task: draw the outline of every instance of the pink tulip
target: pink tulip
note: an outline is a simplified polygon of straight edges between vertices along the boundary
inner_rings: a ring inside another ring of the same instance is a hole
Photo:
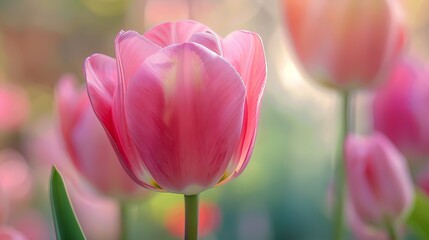
[[[0,88],[0,131],[11,131],[21,127],[27,118],[29,111],[29,105],[27,97],[24,91],[16,86],[8,85],[2,85]]]
[[[20,232],[10,227],[4,226],[0,226],[0,240],[27,240],[27,237]]]
[[[266,66],[264,52],[260,37],[254,33],[243,31],[234,32],[223,39],[218,36],[206,26],[194,21],[181,21],[161,24],[149,30],[143,36],[133,31],[119,32],[115,42],[117,60],[101,54],[94,54],[85,61],[85,69],[88,86],[88,90],[95,113],[107,131],[123,165],[136,182],[149,189],[192,195],[226,182],[240,174],[246,166],[251,155],[255,139],[259,115],[260,103],[266,79]]]
[[[120,164],[105,132],[96,117],[91,107],[87,92],[83,89],[79,89],[76,85],[76,79],[70,75],[64,75],[60,81],[57,90],[57,100],[60,124],[65,144],[73,164],[82,175],[97,189],[101,192],[109,196],[120,197],[131,197],[144,194],[144,192],[127,174],[120,165]]]
[[[30,199],[32,194],[33,186],[33,181],[28,164],[21,154],[11,149],[7,149],[0,152],[0,189],[2,189],[7,198],[8,198],[12,208],[15,208],[21,204],[27,203]]]
[[[346,90],[371,86],[383,78],[384,74],[394,62],[402,47],[405,33],[400,0],[394,0],[281,0],[285,23],[291,44],[300,62],[312,78],[325,85],[339,89]]]
[[[389,77],[387,85],[377,90],[373,104],[373,114],[374,128],[389,137],[402,153],[410,159],[424,159],[429,157],[429,81],[429,68],[423,64],[413,59],[402,59],[393,69]]]
[[[383,223],[386,219],[393,221],[399,219],[410,209],[413,199],[413,187],[412,183],[405,160],[398,150],[394,146],[385,136],[377,133],[372,136],[364,138],[355,136],[349,136],[346,141],[346,149],[345,151],[347,175],[350,202],[355,211],[358,218],[368,225],[375,225]]]

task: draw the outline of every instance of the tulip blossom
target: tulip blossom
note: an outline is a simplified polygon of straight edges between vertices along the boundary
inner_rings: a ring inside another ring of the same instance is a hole
[[[201,202],[199,212],[199,228],[200,236],[203,237],[207,236],[215,231],[217,227],[219,227],[221,219],[221,213],[219,208],[216,204],[207,202]],[[169,210],[165,220],[166,227],[171,234],[175,236],[179,237],[183,236],[184,232],[185,218],[185,210],[182,204]]]
[[[401,1],[393,0],[280,0],[282,4],[285,24],[292,47],[306,72],[315,80],[325,85],[342,90],[348,90],[371,86],[378,82],[393,63],[400,52],[404,42],[405,28],[402,14]]]
[[[145,193],[139,187],[127,174],[120,165],[120,164],[105,132],[96,117],[91,107],[87,92],[83,89],[79,89],[76,83],[76,79],[70,75],[64,75],[60,81],[57,90],[57,99],[60,124],[65,145],[73,164],[80,173],[97,189],[101,192],[109,196],[118,197],[130,197]]]
[[[3,240],[26,240],[28,239],[25,235],[10,227],[4,226],[0,226],[0,239]]]
[[[386,85],[376,91],[373,106],[373,120],[374,128],[388,137],[407,158],[412,159],[425,159],[429,158],[429,81],[429,68],[420,62],[409,58],[401,60],[392,70]]]
[[[388,139],[384,135],[376,133],[372,136],[366,138],[354,136],[348,136],[346,143],[346,165],[348,180],[348,188],[350,203],[354,209],[358,218],[365,224],[374,226],[382,224],[386,221],[394,222],[402,217],[410,208],[413,201],[413,186],[404,157],[400,153]]]
[[[244,31],[235,31],[223,39],[204,25],[194,21],[164,22],[141,35],[133,31],[121,31],[115,39],[116,59],[100,54],[94,54],[85,61],[85,69],[88,91],[94,111],[107,132],[122,164],[134,180],[142,186],[154,190],[195,195],[213,186],[225,183],[239,175],[247,165],[254,145],[260,108],[260,103],[266,79],[266,65],[263,47],[260,37],[255,33]]]

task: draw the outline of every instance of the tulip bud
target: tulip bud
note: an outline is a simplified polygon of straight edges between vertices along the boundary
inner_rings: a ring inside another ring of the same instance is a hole
[[[303,67],[312,78],[322,84],[342,90],[348,90],[373,86],[377,81],[382,79],[384,74],[392,64],[401,50],[404,40],[404,25],[400,1],[394,0],[281,0],[286,28],[291,45]]]
[[[429,107],[429,68],[425,65],[413,59],[408,58],[404,58],[392,69],[386,85],[376,91],[373,106],[373,122],[375,130],[385,134],[408,159],[424,159],[429,157]]]
[[[378,133],[366,138],[354,136],[349,136],[346,141],[346,147],[345,152],[347,175],[348,187],[350,202],[355,211],[358,218],[368,225],[378,225],[383,223],[387,220],[392,221],[399,219],[410,209],[413,199],[413,186],[404,157],[400,153],[388,139],[383,135]]]

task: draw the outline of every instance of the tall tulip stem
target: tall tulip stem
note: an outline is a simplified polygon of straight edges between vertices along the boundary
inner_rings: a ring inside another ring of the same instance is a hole
[[[122,201],[118,204],[120,204],[120,215],[121,219],[119,220],[121,221],[120,230],[121,240],[127,240],[128,238],[128,205],[126,201]]]
[[[199,195],[184,195],[185,201],[185,240],[197,240],[198,238],[198,207]]]
[[[350,100],[351,96],[349,92],[343,92],[341,100],[341,118],[338,145],[337,161],[336,165],[335,174],[335,195],[336,197],[335,202],[334,215],[334,219],[333,240],[339,240],[343,238],[344,232],[344,207],[345,203],[346,183],[346,176],[345,163],[344,152],[345,142],[347,135],[349,131],[349,116]]]
[[[389,240],[398,240],[398,238],[394,224],[390,219],[386,219],[385,222],[386,231],[387,231],[389,238]]]

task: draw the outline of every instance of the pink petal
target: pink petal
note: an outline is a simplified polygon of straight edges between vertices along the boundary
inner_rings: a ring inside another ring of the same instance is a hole
[[[219,55],[222,55],[222,48],[220,40],[217,35],[214,32],[208,31],[204,32],[200,32],[193,34],[189,42],[193,42],[198,43],[204,46]]]
[[[260,109],[260,103],[266,80],[266,63],[262,41],[258,35],[254,33],[243,31],[236,31],[227,36],[222,43],[224,58],[233,65],[242,78],[246,87],[247,92],[246,97],[244,121],[238,150],[235,154],[234,161],[228,167],[227,178],[223,182],[240,174],[246,166],[250,158],[254,145]]]
[[[207,31],[212,31],[208,27],[200,23],[193,21],[187,20],[182,21],[174,22],[167,22],[156,26],[150,29],[144,33],[144,36],[160,46],[165,47],[173,44],[187,42],[195,33]]]
[[[214,185],[220,180],[237,145],[242,126],[245,88],[240,77],[232,67],[222,58],[198,44],[192,43],[185,43],[165,48],[147,59],[139,73],[130,83],[125,106],[131,135],[143,160],[157,182],[161,187],[171,192],[190,194],[196,194]]]
[[[129,136],[129,131],[124,109],[124,100],[128,83],[135,76],[136,72],[146,59],[154,53],[160,50],[160,47],[155,44],[136,32],[130,31],[125,32],[121,31],[117,36],[115,42],[117,61],[117,65],[119,80],[115,93],[112,109],[113,122],[115,123],[115,129],[117,133],[115,141],[122,156],[122,163],[136,182],[150,189],[157,189],[150,175],[139,156],[139,155]]]

